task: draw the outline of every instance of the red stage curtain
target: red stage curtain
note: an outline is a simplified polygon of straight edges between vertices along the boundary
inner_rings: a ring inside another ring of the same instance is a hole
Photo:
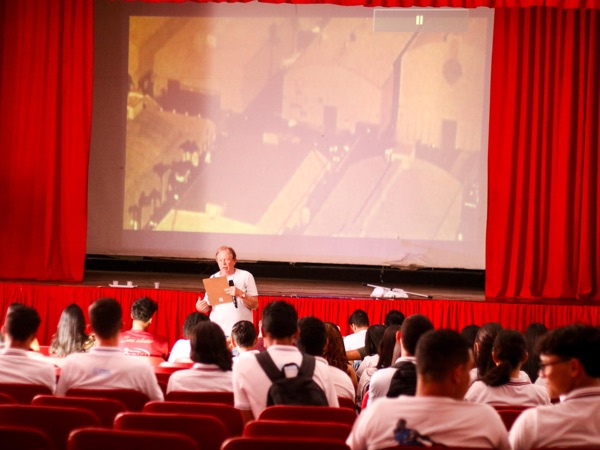
[[[5,0],[0,3],[0,141],[1,156],[0,173],[0,210],[3,214],[0,225],[0,278],[82,280],[85,253],[87,218],[87,174],[91,121],[93,43],[92,38],[93,0]]]
[[[561,10],[542,8],[496,11],[492,72],[489,153],[489,189],[486,264],[486,293],[487,297],[600,299],[599,277],[600,269],[599,213],[598,202],[600,192],[598,176],[600,168],[598,156],[600,119],[600,37],[597,26],[600,22],[600,10]]]

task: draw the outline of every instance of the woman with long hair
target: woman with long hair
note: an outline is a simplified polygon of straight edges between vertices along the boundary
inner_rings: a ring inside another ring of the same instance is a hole
[[[202,321],[195,326],[190,336],[191,351],[190,356],[194,364],[192,368],[174,372],[169,378],[167,393],[171,391],[233,391],[232,378],[232,355],[228,347],[225,335],[220,326],[210,321]]]
[[[550,399],[547,392],[543,387],[532,384],[527,375],[519,370],[528,357],[525,338],[518,330],[500,330],[494,341],[491,354],[494,365],[486,371],[484,375],[473,383],[464,397],[468,401],[498,405],[515,405],[532,406],[546,404],[550,404]]]
[[[52,339],[49,351],[50,355],[56,357],[65,357],[70,354],[84,352],[88,351],[94,344],[94,340],[93,336],[85,333],[86,323],[83,311],[78,305],[73,303],[69,305],[62,311],[57,328],[57,330]]]
[[[330,366],[336,367],[346,373],[352,381],[355,391],[358,384],[358,380],[353,366],[349,362],[347,358],[342,335],[338,327],[334,324],[329,322],[325,322],[327,338],[323,356],[326,359]]]
[[[471,371],[471,382],[472,382],[483,377],[488,369],[494,366],[491,354],[494,341],[497,335],[502,328],[501,324],[494,322],[490,322],[481,326],[477,332],[473,350],[475,362],[475,366]]]
[[[528,374],[532,382],[535,383],[539,375],[539,363],[540,365],[539,355],[536,347],[537,343],[542,336],[548,332],[548,328],[542,323],[534,322],[529,325],[524,333],[527,345],[528,357],[527,361],[522,366],[522,370]]]

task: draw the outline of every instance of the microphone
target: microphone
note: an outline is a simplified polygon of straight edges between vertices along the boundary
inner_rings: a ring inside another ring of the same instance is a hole
[[[236,296],[232,296],[233,303],[235,308],[238,308]],[[234,286],[234,283],[232,279],[228,280],[229,286]]]

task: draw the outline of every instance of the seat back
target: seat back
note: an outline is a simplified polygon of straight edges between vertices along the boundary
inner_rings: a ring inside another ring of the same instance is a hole
[[[351,399],[347,397],[342,397],[338,396],[339,407],[348,408],[356,412],[356,403]]]
[[[163,450],[167,449],[176,450],[200,450],[198,446],[194,440],[188,436],[177,433],[153,432],[146,430],[123,430],[100,428],[87,428],[76,430],[69,435],[67,450],[104,450],[108,449],[131,450]]]
[[[220,450],[279,450],[283,449],[288,450],[349,450],[349,448],[343,441],[328,439],[300,438],[261,437],[237,437],[226,440]]]
[[[257,420],[246,423],[243,433],[243,437],[287,437],[302,438],[308,436],[316,438],[324,438],[338,440],[345,442],[352,428],[350,425],[342,423],[328,422],[280,421],[262,420]]]
[[[510,430],[513,424],[522,412],[524,410],[518,409],[517,410],[505,409],[497,410],[497,411],[501,418],[507,431],[511,431]]]
[[[67,439],[71,431],[77,428],[95,426],[99,426],[100,422],[97,416],[91,412],[87,410],[79,408],[23,405],[0,405],[0,425],[10,426],[14,425],[19,426],[26,426],[38,429],[45,433],[49,438],[56,450],[64,450],[66,447]]]
[[[180,402],[166,401],[162,402],[158,401],[151,401],[145,405],[143,412],[148,413],[174,413],[211,415],[221,420],[225,426],[227,437],[241,436],[243,431],[244,425],[240,411],[232,406],[223,404],[213,403]]]
[[[87,389],[71,388],[66,393],[66,397],[77,397],[110,398],[119,400],[126,406],[127,411],[141,411],[146,403],[149,401],[149,397],[142,392],[131,389]]]
[[[32,400],[36,395],[45,394],[53,394],[50,388],[44,385],[29,384],[11,383],[0,383],[0,392],[8,395],[21,404],[30,404]]]
[[[127,412],[118,415],[114,422],[114,429],[131,430],[138,430],[161,431],[181,433],[193,439],[202,450],[219,450],[227,436],[225,426],[222,421],[215,417],[210,415],[182,414],[175,414],[171,413],[167,414],[151,413]]]
[[[85,409],[94,413],[99,418],[101,425],[108,428],[112,428],[114,420],[117,414],[127,409],[124,403],[119,400],[110,398],[78,397],[64,397],[49,395],[38,395],[32,400],[32,405],[37,406],[75,407]]]
[[[0,443],[2,443],[2,448],[8,449],[31,450],[53,450],[52,443],[46,433],[41,430],[34,427],[10,425],[0,425]]]
[[[234,401],[233,392],[221,391],[206,391],[202,392],[198,391],[172,391],[166,394],[165,400],[170,401],[196,402],[207,403],[220,403],[232,406],[234,405]]]
[[[0,404],[15,404],[17,403],[16,399],[9,395],[10,394],[0,393]]]
[[[280,405],[277,405],[268,407],[262,411],[257,420],[317,421],[345,423],[352,426],[357,416],[355,412],[347,408],[326,407],[314,406]]]

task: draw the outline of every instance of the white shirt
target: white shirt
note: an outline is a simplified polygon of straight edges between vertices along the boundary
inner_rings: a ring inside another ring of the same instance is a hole
[[[474,382],[470,387],[465,396],[465,400],[473,402],[493,404],[496,405],[521,405],[526,406],[549,405],[550,399],[546,389],[544,387],[535,385],[528,381],[523,380],[519,378],[511,378],[509,382],[501,386],[489,386],[480,380]]]
[[[167,389],[167,393],[173,391],[225,391],[230,392],[233,390],[232,381],[232,371],[223,371],[217,365],[209,364],[195,363],[192,368],[184,370],[180,370],[173,373],[169,378]]]
[[[513,450],[526,450],[543,447],[597,446],[600,441],[600,387],[575,389],[561,399],[563,400],[558,404],[549,406],[540,406],[523,411],[513,425],[509,434],[509,439]]]
[[[61,368],[61,373],[56,391],[56,395],[65,395],[70,388],[93,389],[132,389],[142,392],[148,396],[150,400],[163,400],[164,396],[159,386],[151,364],[146,360],[128,356],[123,354],[121,349],[117,347],[94,347],[87,353],[72,354],[66,357]]]
[[[184,358],[188,360],[190,359],[191,348],[190,339],[180,339],[175,342],[168,358],[168,362],[174,362],[178,359]]]
[[[356,394],[352,381],[349,375],[345,372],[336,367],[332,366],[328,364],[327,360],[321,357],[316,357],[317,361],[321,361],[327,364],[330,376],[334,386],[334,388],[338,397],[343,397],[355,400]]]
[[[366,409],[359,415],[346,442],[352,450],[381,449],[398,445],[394,431],[402,418],[406,421],[406,427],[428,437],[435,442],[448,446],[491,448],[502,450],[510,450],[506,428],[495,410],[490,405],[465,402],[445,397],[423,397],[401,396],[397,398],[382,398]]]
[[[244,303],[238,297],[236,309],[233,303],[226,303],[213,306],[210,316],[211,321],[217,323],[223,330],[226,336],[230,336],[232,327],[239,321],[244,320],[253,322],[253,311],[246,307]],[[234,274],[226,278],[234,281],[234,286],[247,294],[245,295],[254,297],[258,295],[256,284],[253,276],[247,271],[236,268]],[[220,271],[210,276],[212,278],[221,276]],[[205,299],[209,298],[206,295]]]
[[[375,400],[386,396],[391,384],[391,381],[397,369],[393,367],[378,369],[371,377],[369,388],[369,396],[367,406],[370,406]],[[413,356],[404,356],[397,359],[394,364],[403,361],[416,363],[416,358]]]
[[[244,410],[251,410],[255,420],[266,407],[267,397],[271,382],[267,375],[257,361],[255,354],[244,357],[238,358],[233,366],[233,382],[234,404],[237,409]],[[301,366],[302,354],[296,347],[289,345],[272,345],[267,349],[276,366],[280,369],[286,364],[293,363]],[[323,390],[328,400],[329,406],[339,407],[339,403],[333,383],[330,377],[328,367],[320,363],[316,362],[313,379]]]
[[[364,358],[356,371],[357,377],[362,377],[363,372],[367,369],[376,367],[379,361],[379,356],[380,355],[377,354],[373,355],[369,355]]]
[[[344,337],[344,346],[346,351],[355,350],[360,348],[365,347],[365,338],[367,330],[365,329],[348,335]]]
[[[56,370],[53,364],[38,358],[29,356],[29,352],[25,350],[13,348],[6,348],[0,352],[0,383],[7,383],[46,385],[53,393],[56,388]]]

